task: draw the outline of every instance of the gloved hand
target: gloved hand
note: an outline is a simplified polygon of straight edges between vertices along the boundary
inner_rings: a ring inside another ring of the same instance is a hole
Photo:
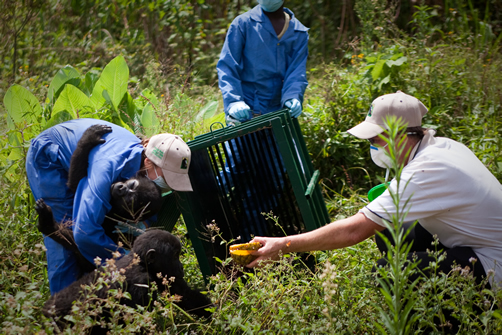
[[[228,113],[231,117],[241,122],[246,121],[250,119],[250,108],[247,104],[242,101],[231,103]]]
[[[302,110],[302,106],[299,100],[294,98],[286,101],[284,105],[288,108],[290,109],[290,113],[291,117],[296,118],[301,114]]]

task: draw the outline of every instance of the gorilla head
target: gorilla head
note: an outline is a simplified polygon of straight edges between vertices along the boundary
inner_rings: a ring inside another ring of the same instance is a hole
[[[106,271],[102,268],[87,274],[61,291],[53,295],[45,304],[43,310],[45,316],[55,319],[61,326],[65,326],[68,322],[64,317],[72,312],[72,306],[75,301],[82,301],[89,298],[89,294],[82,294],[84,285],[95,285],[98,280],[103,279],[110,284],[100,286],[90,297],[96,297],[95,302],[99,303],[106,300],[111,290],[116,290],[123,287],[129,295],[121,298],[118,303],[132,307],[141,306],[153,306],[152,302],[158,298],[158,294],[168,289],[170,295],[177,295],[182,299],[175,302],[182,309],[192,314],[206,318],[211,317],[212,312],[205,309],[213,306],[210,298],[198,290],[190,288],[184,279],[183,267],[179,258],[182,246],[178,238],[167,231],[157,230],[149,230],[137,238],[130,253],[116,261],[116,269],[121,269],[125,279],[123,284],[112,280],[113,274]],[[96,314],[97,318],[109,319],[109,312],[105,307]],[[104,333],[108,330],[95,326],[91,333]],[[154,282],[159,290],[150,290]],[[166,283],[165,278],[170,280]],[[138,258],[139,262],[134,261]]]
[[[181,244],[178,238],[168,232],[159,230],[150,230],[136,238],[134,243],[133,250],[145,264],[149,273],[154,274],[161,273],[163,277],[169,278],[173,277],[180,281],[184,276],[183,266],[179,259],[181,250]]]
[[[112,209],[106,216],[119,220],[138,221],[148,219],[160,210],[162,203],[162,198],[160,188],[147,178],[143,176],[137,176],[125,181],[112,184],[111,189],[111,202]]]

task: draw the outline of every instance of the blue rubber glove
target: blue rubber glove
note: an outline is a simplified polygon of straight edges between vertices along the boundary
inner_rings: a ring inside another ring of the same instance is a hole
[[[302,106],[299,100],[294,98],[286,101],[284,105],[288,108],[290,109],[290,113],[291,117],[296,118],[302,113]]]
[[[241,122],[246,121],[250,119],[250,108],[247,104],[242,101],[238,101],[231,104],[230,104],[228,112],[229,116]]]

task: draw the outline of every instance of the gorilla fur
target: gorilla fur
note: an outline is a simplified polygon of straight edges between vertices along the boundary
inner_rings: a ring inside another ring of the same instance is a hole
[[[157,299],[158,292],[163,293],[167,288],[162,282],[167,282],[169,286],[168,290],[171,295],[177,294],[183,298],[176,304],[186,311],[202,317],[210,317],[212,313],[204,310],[212,305],[210,299],[199,291],[190,289],[184,279],[183,267],[179,259],[181,244],[178,238],[166,231],[158,230],[149,230],[137,238],[130,253],[115,262],[117,271],[124,269],[125,280],[122,285],[117,282],[113,282],[108,286],[104,286],[95,293],[98,300],[106,299],[110,290],[122,288],[131,295],[131,299],[121,298],[119,303],[133,307],[137,305],[147,306]],[[54,318],[64,324],[64,316],[70,314],[73,302],[77,300],[83,301],[86,297],[81,292],[81,286],[95,284],[99,275],[104,275],[107,279],[111,279],[112,273],[103,272],[103,267],[91,273],[87,274],[66,288],[52,296],[44,305],[43,314],[48,317]],[[107,332],[98,326],[94,326],[92,333]],[[155,282],[159,291],[150,292],[151,284]],[[139,258],[139,262],[134,260],[135,254]],[[101,318],[107,315],[100,315]]]
[[[111,187],[111,198],[110,202],[112,209],[108,212],[102,225],[105,232],[117,245],[120,240],[124,245],[130,247],[137,234],[115,233],[117,222],[136,223],[147,219],[158,213],[162,204],[161,190],[148,178],[141,176],[137,176],[123,182],[116,182]],[[80,139],[72,156],[69,169],[68,188],[75,192],[81,179],[87,175],[89,153],[96,145],[104,143],[103,135],[112,131],[111,127],[104,125],[97,124],[88,128]],[[79,266],[84,274],[95,269],[94,265],[81,255],[75,242],[72,230],[67,226],[54,221],[51,209],[42,199],[37,199],[35,208],[39,215],[38,228],[43,234],[50,237],[68,249],[72,250],[76,255]]]
[[[131,299],[121,298],[120,303],[133,307],[137,305],[148,306],[150,302],[150,285],[155,282],[160,292],[165,291],[164,278],[175,278],[172,282],[168,281],[170,295],[178,295],[183,298],[177,304],[186,311],[199,316],[208,317],[212,314],[203,309],[211,305],[210,299],[198,291],[190,289],[184,279],[183,267],[179,259],[181,248],[180,240],[168,232],[159,230],[149,230],[138,237],[132,235],[126,236],[132,247],[131,252],[116,261],[117,269],[124,269],[125,280],[122,288],[131,295]],[[102,268],[95,270],[95,266],[82,256],[74,240],[71,228],[55,222],[51,208],[41,199],[37,199],[35,208],[39,214],[38,228],[41,232],[75,253],[80,266],[85,275],[69,286],[51,297],[46,303],[43,310],[44,315],[55,318],[61,323],[65,322],[63,317],[71,312],[72,303],[77,300],[83,300],[85,294],[81,290],[81,286],[94,284],[100,276],[105,275],[110,279],[111,275]],[[117,243],[124,235],[115,233],[117,221],[137,223],[154,215],[160,210],[162,203],[161,190],[147,177],[139,176],[123,182],[114,183],[111,187],[111,208],[103,223],[104,232]],[[111,131],[109,126],[93,125],[84,132],[71,159],[68,187],[76,191],[79,181],[87,175],[89,151],[95,146],[104,142],[103,135]],[[110,286],[106,286],[96,292],[97,298],[106,299],[109,290],[120,288],[120,283],[114,282]],[[99,333],[101,328],[94,327],[93,333]],[[157,292],[153,292],[152,300],[156,300]],[[139,263],[133,258],[136,253],[139,258]],[[156,275],[160,273],[161,279]]]

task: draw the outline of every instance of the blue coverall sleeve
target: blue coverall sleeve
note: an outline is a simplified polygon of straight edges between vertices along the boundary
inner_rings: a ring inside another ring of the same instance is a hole
[[[217,70],[219,82],[219,87],[222,93],[224,105],[224,111],[228,116],[228,108],[231,103],[239,101],[244,101],[243,92],[241,84],[241,74],[243,70],[242,65],[242,52],[244,48],[245,41],[245,37],[241,30],[238,23],[235,20],[230,26],[217,65]]]
[[[284,85],[282,91],[281,105],[283,105],[287,100],[295,98],[299,100],[303,104],[304,93],[308,83],[306,76],[306,65],[308,54],[308,33],[306,32],[298,35],[301,37],[299,37],[292,54],[294,55],[290,64],[288,64],[287,70],[284,79]]]
[[[92,262],[97,255],[102,259],[111,258],[114,251],[118,250],[124,254],[124,249],[117,249],[117,245],[105,233],[102,226],[106,214],[111,208],[110,202],[111,196],[111,186],[113,182],[121,179],[128,178],[127,174],[130,174],[134,169],[135,164],[119,153],[98,151],[92,155],[102,158],[92,160],[87,176],[81,180],[77,189],[74,200],[74,237],[76,243],[84,257]]]
[[[77,245],[83,256],[94,264],[94,258],[98,256],[103,260],[108,258],[112,258],[112,254],[117,248],[114,242],[105,233],[101,225],[106,215],[110,208],[109,199],[104,193],[105,184],[111,185],[111,182],[100,180],[101,185],[97,189],[95,183],[90,183],[88,178],[84,178],[80,182],[75,196],[74,213],[77,213],[74,218],[74,237]],[[107,177],[105,172],[102,177]]]

